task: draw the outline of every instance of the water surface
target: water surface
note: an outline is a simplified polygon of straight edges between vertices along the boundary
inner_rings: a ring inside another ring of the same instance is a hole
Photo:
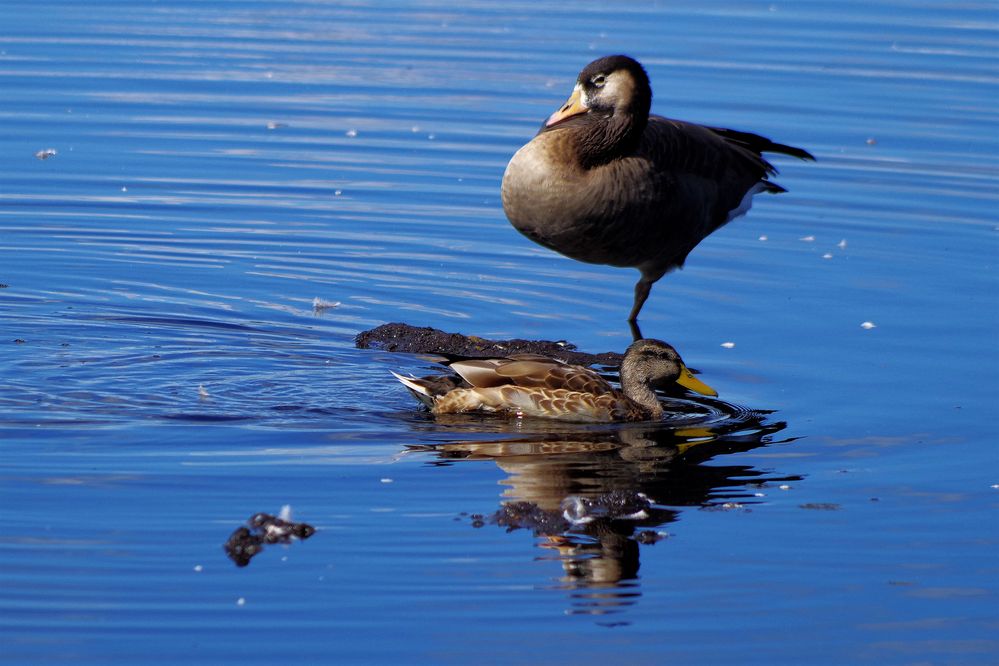
[[[995,406],[999,403],[997,256],[996,11],[986,2],[624,4],[449,3],[191,2],[136,3],[8,2],[0,11],[0,155],[0,477],[0,634],[3,662],[434,663],[634,660],[639,663],[986,663],[998,660]],[[387,373],[426,371],[423,358],[353,348],[357,332],[394,320],[483,336],[569,340],[588,351],[624,350],[634,271],[574,263],[521,238],[503,218],[498,187],[507,159],[568,94],[578,70],[594,57],[626,51],[647,65],[659,114],[758,132],[814,152],[816,164],[777,159],[787,195],[759,198],[750,214],[703,242],[680,271],[661,280],[643,311],[643,332],[671,341],[721,395],[658,426],[583,427],[471,418],[434,422]],[[227,560],[221,543],[252,514],[286,506],[319,531],[306,542],[268,547],[243,569]],[[652,502],[642,516],[560,525],[561,503],[641,494]]]

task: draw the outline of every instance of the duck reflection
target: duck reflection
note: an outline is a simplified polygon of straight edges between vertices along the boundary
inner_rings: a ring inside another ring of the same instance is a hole
[[[675,520],[683,507],[718,508],[741,507],[757,501],[762,486],[801,478],[797,476],[776,476],[746,465],[703,465],[719,455],[746,451],[775,442],[774,436],[787,426],[782,422],[768,422],[769,412],[743,409],[712,399],[687,400],[673,399],[666,402],[668,421],[573,430],[531,422],[532,434],[505,439],[485,437],[473,440],[477,430],[502,430],[495,422],[437,418],[436,425],[464,429],[467,438],[412,449],[434,451],[436,464],[448,465],[460,460],[491,460],[507,473],[501,507],[491,516],[473,516],[475,526],[491,524],[513,531],[530,529],[539,539],[538,546],[560,562],[563,572],[559,586],[572,592],[571,613],[608,614],[634,603],[640,595],[638,580],[641,549],[666,537],[662,528]],[[526,428],[528,421],[502,421],[510,428]]]

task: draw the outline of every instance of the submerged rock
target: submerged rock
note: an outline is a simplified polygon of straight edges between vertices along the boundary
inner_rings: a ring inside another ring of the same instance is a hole
[[[539,354],[564,361],[571,364],[587,366],[592,365],[619,366],[624,355],[616,352],[593,354],[578,351],[574,344],[563,341],[528,340],[521,339],[492,340],[475,336],[468,336],[458,333],[449,333],[430,327],[416,327],[403,323],[388,323],[358,334],[355,339],[356,347],[363,349],[373,348],[393,352],[424,354],[438,354],[450,357],[500,357],[526,353]]]

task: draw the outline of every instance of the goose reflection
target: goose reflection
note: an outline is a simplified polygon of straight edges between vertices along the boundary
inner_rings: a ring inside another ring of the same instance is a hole
[[[491,460],[508,474],[500,508],[490,516],[475,516],[475,526],[495,525],[510,531],[529,530],[539,537],[538,546],[560,563],[563,573],[557,586],[571,592],[571,613],[602,615],[618,611],[640,598],[638,578],[641,550],[665,538],[663,527],[676,520],[683,507],[722,508],[757,503],[761,487],[802,477],[774,475],[744,464],[704,465],[707,461],[726,454],[742,452],[776,442],[774,436],[786,427],[785,422],[770,422],[768,411],[742,409],[719,400],[699,398],[697,402],[675,399],[665,402],[670,418],[662,422],[573,429],[531,423],[532,433],[512,438],[485,437],[484,430],[499,434],[495,420],[443,420],[438,416],[436,425],[465,430],[466,438],[410,448],[435,453],[435,464],[447,466],[460,461]],[[523,428],[525,423],[504,422],[511,428]]]

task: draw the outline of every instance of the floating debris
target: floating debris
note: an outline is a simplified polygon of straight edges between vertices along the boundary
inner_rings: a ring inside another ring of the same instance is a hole
[[[381,478],[380,481],[383,484],[389,484],[394,483],[394,479],[385,477],[387,478]]]
[[[765,235],[761,235],[758,239],[760,241],[767,241],[768,239],[769,238]]]
[[[836,246],[840,249],[845,249],[847,246],[847,241],[843,238]]]
[[[357,137],[358,133],[356,129],[349,129],[349,130],[345,132],[345,136],[352,138]]]
[[[40,150],[33,155],[40,160],[45,160],[56,155],[57,155],[57,150],[50,148],[46,149]]]
[[[529,529],[537,535],[558,535],[570,532],[600,530],[610,523],[630,522],[647,520],[653,510],[653,502],[644,493],[619,490],[593,497],[568,496],[561,503],[561,511],[544,509],[530,501],[518,501],[506,503],[487,520],[512,532],[518,529]],[[472,515],[473,527],[481,527],[486,520],[480,515]]]
[[[866,139],[866,144],[869,145],[877,145],[877,141],[874,137],[870,137]]]
[[[733,342],[731,341],[722,342],[720,346],[727,349],[731,349],[735,347],[737,345]]]
[[[285,123],[281,122],[269,121],[266,126],[268,130],[274,130],[287,127],[289,126]]]
[[[811,235],[810,235],[799,238],[800,241],[807,242],[813,242],[816,240],[815,236]]]
[[[635,540],[639,543],[645,545],[651,545],[666,538],[668,534],[664,532],[658,532],[651,530],[644,530],[635,534]]]
[[[319,297],[315,297],[312,304],[315,312],[320,312],[327,309],[336,308],[342,304],[338,301],[328,301]]]
[[[544,534],[548,535],[561,534],[569,528],[569,524],[564,518],[553,511],[546,511],[533,502],[523,501],[504,503],[501,508],[491,516],[490,522],[506,528],[508,532],[520,529],[529,529],[538,535]],[[484,525],[484,517],[473,515],[473,527],[479,527]]]
[[[254,514],[247,522],[248,527],[242,526],[234,531],[224,545],[224,550],[238,567],[246,567],[251,559],[263,550],[264,545],[278,543],[288,544],[295,539],[304,540],[315,534],[315,528],[305,523],[297,523],[290,520],[290,507],[286,505],[282,509],[280,517],[265,513]]]
[[[863,321],[860,326],[864,329],[867,330],[875,328],[876,326],[873,322],[869,321]]]
[[[791,486],[787,484],[782,484],[777,487],[781,490],[790,490]]]
[[[806,503],[799,505],[799,508],[810,510],[835,511],[840,509],[842,505],[835,503]]]
[[[834,255],[830,253],[826,253],[822,255],[823,260],[824,259],[832,259]]]
[[[203,571],[203,565],[198,564],[193,567],[193,571],[199,573]]]
[[[603,518],[617,520],[640,520],[648,517],[652,503],[648,496],[639,492],[613,491],[591,499],[579,496],[568,496],[561,503],[563,517],[573,525],[589,523],[598,518]]]

